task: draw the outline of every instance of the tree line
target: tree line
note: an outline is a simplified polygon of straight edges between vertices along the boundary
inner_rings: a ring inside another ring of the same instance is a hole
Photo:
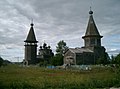
[[[56,54],[50,59],[50,63],[47,63],[46,61],[42,64],[46,66],[47,65],[51,65],[58,66],[63,65],[63,61],[65,50],[66,52],[69,48],[64,40],[62,40],[58,42],[56,48]],[[120,52],[118,55],[109,57],[110,56],[106,53],[98,59],[95,64],[99,65],[100,64],[106,65],[109,64],[120,64]]]
[[[58,66],[63,65],[63,60],[65,51],[69,50],[67,49],[69,48],[64,40],[62,40],[58,42],[56,48],[56,53],[53,57],[49,59],[49,61],[48,63],[45,59],[44,61],[39,63],[40,66],[44,66],[51,65]],[[114,56],[112,54],[111,59],[107,53],[106,54],[99,58],[96,62],[96,64],[104,64],[102,65],[111,64],[118,64],[116,65],[120,64],[120,52],[118,55]],[[0,68],[3,64],[4,66],[6,62],[7,63],[1,56],[0,59]]]

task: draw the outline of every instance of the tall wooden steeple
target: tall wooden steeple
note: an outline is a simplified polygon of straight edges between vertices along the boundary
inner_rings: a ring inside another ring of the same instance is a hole
[[[84,46],[80,48],[70,48],[65,52],[64,57],[64,64],[69,64],[82,65],[80,64],[85,65],[83,64],[88,65],[95,64],[102,60],[102,61],[105,60],[104,63],[107,63],[108,58],[108,54],[104,51],[107,50],[103,47],[105,46],[101,46],[101,38],[104,36],[101,36],[98,30],[94,20],[93,17],[93,12],[90,7],[89,16],[90,14],[89,19],[87,26],[87,28],[85,34],[82,38],[84,39]]]
[[[31,22],[31,27],[29,31],[28,35],[25,41],[24,40],[25,44],[24,47],[25,45],[25,61],[29,63],[27,64],[35,64],[36,63],[37,49],[37,43],[38,41],[36,39],[33,26],[35,25],[32,23]]]
[[[90,7],[89,16],[90,14],[89,19],[86,31],[85,36],[81,37],[84,39],[84,47],[82,48],[87,48],[93,51],[94,55],[94,61],[95,61],[102,57],[105,57],[106,53],[105,50],[107,50],[103,47],[105,46],[101,46],[101,38],[104,36],[101,36],[98,30],[94,20],[93,17],[93,11],[91,9]]]
[[[90,14],[88,23],[87,28],[85,35],[86,36],[81,37],[84,39],[84,42],[85,46],[84,44],[85,47],[96,46],[101,46],[101,38],[104,37],[100,35],[95,23],[93,17],[93,12],[90,8],[89,14]]]

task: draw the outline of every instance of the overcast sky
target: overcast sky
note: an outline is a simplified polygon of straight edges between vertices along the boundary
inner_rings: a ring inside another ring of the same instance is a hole
[[[52,47],[53,50],[55,50],[57,44],[60,40],[64,40],[67,44],[69,47],[73,47],[73,48],[77,47],[81,47],[84,45],[83,42],[82,36],[84,36],[86,29],[89,17],[89,12],[90,6],[91,6],[94,13],[93,15],[98,29],[100,33],[103,37],[102,40],[102,44],[106,49],[106,50],[110,55],[120,53],[120,0],[0,0],[0,56],[11,61],[21,61],[24,57],[24,40],[26,39],[28,32],[30,28],[30,24],[32,19],[34,20],[34,28],[37,39],[39,41],[38,45],[40,45],[38,47],[44,43],[42,42],[45,42]]]

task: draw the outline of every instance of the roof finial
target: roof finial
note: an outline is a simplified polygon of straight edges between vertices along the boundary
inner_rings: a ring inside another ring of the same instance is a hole
[[[90,7],[90,12],[91,10],[91,5]]]
[[[92,16],[93,12],[91,9],[91,5],[90,8],[89,14],[91,14]]]
[[[31,20],[31,25],[33,28],[34,23],[33,25],[33,17]]]

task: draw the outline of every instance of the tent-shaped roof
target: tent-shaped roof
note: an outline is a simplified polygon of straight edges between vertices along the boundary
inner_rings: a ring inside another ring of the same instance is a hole
[[[36,39],[33,26],[34,24],[32,22],[31,27],[26,40],[24,42],[37,43],[38,41]]]
[[[93,18],[93,14],[92,16],[93,13],[94,12],[90,10],[89,13],[90,15],[87,28],[85,35],[83,38],[88,36],[92,36],[103,37],[101,36],[100,35],[97,28]]]

